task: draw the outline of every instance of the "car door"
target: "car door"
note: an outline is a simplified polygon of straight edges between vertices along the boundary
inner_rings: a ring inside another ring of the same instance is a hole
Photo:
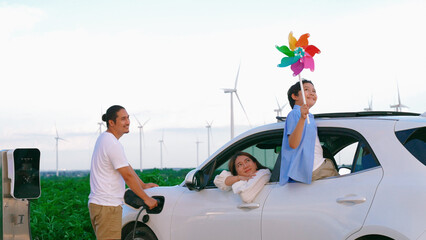
[[[285,239],[295,240],[300,239],[345,239],[361,228],[375,195],[376,189],[383,176],[382,168],[378,164],[370,148],[367,152],[368,144],[360,135],[348,130],[342,131],[340,129],[337,133],[329,132],[329,136],[321,144],[334,146],[333,155],[337,156],[336,151],[342,152],[346,149],[351,149],[352,153],[349,161],[342,160],[340,155],[338,160],[341,164],[350,168],[352,172],[348,174],[316,181],[309,185],[295,182],[281,186],[277,184],[272,189],[265,203],[262,215],[262,240]],[[375,161],[371,164],[367,164],[367,161]],[[359,167],[362,165],[369,166],[364,168]]]
[[[171,240],[197,240],[201,239],[206,240],[229,239],[234,239],[257,240],[261,239],[261,213],[262,207],[272,185],[266,185],[256,198],[253,203],[243,203],[238,194],[235,194],[231,191],[223,191],[217,188],[205,189],[198,191],[191,191],[187,189],[179,200],[177,201],[171,224]]]
[[[202,240],[232,239],[257,240],[261,239],[261,219],[262,209],[266,199],[274,184],[266,184],[262,190],[256,197],[252,203],[244,203],[238,194],[235,194],[231,191],[223,191],[214,186],[213,181],[214,176],[224,170],[228,170],[228,163],[229,159],[235,152],[240,151],[246,152],[252,155],[263,165],[272,170],[278,156],[282,140],[282,129],[263,132],[248,136],[227,147],[221,152],[216,155],[202,170],[206,174],[208,181],[207,186],[199,191],[192,191],[187,188],[175,205],[171,225],[171,240]]]

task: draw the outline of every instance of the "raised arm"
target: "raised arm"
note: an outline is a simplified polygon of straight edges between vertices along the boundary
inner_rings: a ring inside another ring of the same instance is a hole
[[[304,104],[304,105],[301,106],[301,116],[298,121],[296,126],[292,133],[288,136],[289,144],[289,146],[293,149],[297,148],[299,145],[301,140],[304,127],[305,121],[308,115],[309,111],[308,106]]]

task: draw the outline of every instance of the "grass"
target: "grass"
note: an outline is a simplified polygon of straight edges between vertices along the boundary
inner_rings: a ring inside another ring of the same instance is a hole
[[[91,224],[88,209],[88,196],[90,192],[90,183],[89,176],[79,177],[55,177],[41,177],[41,194],[40,198],[30,201],[31,220],[30,218],[32,239],[36,240],[77,239],[96,239]],[[154,182],[161,186],[171,186],[179,184],[183,181],[185,176],[190,169],[175,170],[171,169],[164,169],[162,170],[155,169],[151,170],[146,170],[141,174],[136,171],[144,182]]]

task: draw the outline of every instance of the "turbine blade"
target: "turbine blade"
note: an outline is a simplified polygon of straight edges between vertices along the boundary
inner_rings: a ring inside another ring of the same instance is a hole
[[[211,128],[213,121],[210,122],[210,124],[207,120],[206,122],[207,126],[205,127]]]
[[[279,110],[280,109],[281,109],[280,105],[278,101],[277,97],[274,98],[276,98],[276,102]]]
[[[135,118],[139,125],[140,127],[141,125],[141,124],[139,120],[138,119],[135,114],[133,114],[134,118]]]
[[[250,127],[251,129],[251,124],[247,114],[243,105],[236,91],[235,94],[239,102],[246,117],[248,121]]]
[[[166,142],[162,141],[162,145],[163,145],[165,151],[167,152],[167,148],[165,143]]]
[[[210,141],[211,139],[210,143],[212,146],[213,140],[212,128],[210,128],[210,137],[211,137]]]
[[[235,82],[235,86],[234,89],[237,89],[237,85],[239,74],[241,62],[240,63],[238,69],[236,78]]]
[[[142,125],[142,127],[146,125],[149,121],[151,119],[147,119]]]

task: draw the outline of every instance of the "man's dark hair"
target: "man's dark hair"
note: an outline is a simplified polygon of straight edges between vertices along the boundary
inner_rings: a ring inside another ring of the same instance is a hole
[[[119,105],[114,105],[110,107],[104,115],[103,113],[102,120],[106,122],[108,128],[109,126],[109,120],[113,120],[114,123],[116,123],[117,113],[119,111],[122,109],[124,109],[125,108]]]
[[[289,88],[288,93],[287,91],[288,98],[291,108],[293,108],[295,104],[295,100],[292,98],[292,94],[296,94],[294,95],[298,96],[298,92],[302,90],[301,89],[299,81],[297,82]],[[305,83],[309,83],[313,85],[313,83],[309,80],[303,79],[302,81],[303,85]]]

